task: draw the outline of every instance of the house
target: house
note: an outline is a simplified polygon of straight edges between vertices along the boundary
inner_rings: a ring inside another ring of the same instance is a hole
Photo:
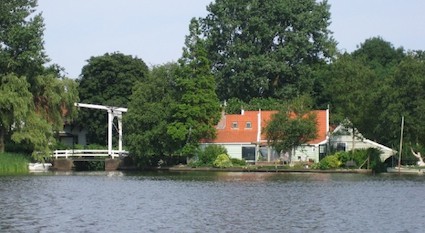
[[[239,114],[226,114],[222,113],[222,118],[216,127],[217,135],[216,139],[204,141],[200,146],[205,146],[214,144],[224,146],[231,158],[244,159],[251,162],[262,160],[270,162],[278,160],[288,161],[290,151],[284,155],[280,155],[267,145],[267,140],[263,131],[268,122],[273,114],[277,113],[277,111],[243,111]],[[321,157],[325,156],[328,139],[329,125],[329,110],[316,110],[312,112],[316,115],[317,125],[317,137],[303,145],[296,148],[295,152],[292,156],[292,162],[305,161],[311,161],[318,162]]]
[[[330,147],[337,151],[349,151],[355,149],[360,149],[375,148],[381,151],[380,160],[383,162],[391,156],[398,152],[388,147],[368,139],[367,139],[360,133],[355,129],[354,130],[355,133],[353,138],[353,129],[346,126],[348,122],[341,124],[333,130],[330,139]],[[352,142],[354,138],[354,143]]]
[[[87,145],[86,134],[87,136],[87,130],[79,126],[73,125],[75,124],[65,123],[64,127],[62,131],[58,132],[57,136],[59,143],[60,143],[67,146],[72,147],[76,144],[79,144],[84,146]]]

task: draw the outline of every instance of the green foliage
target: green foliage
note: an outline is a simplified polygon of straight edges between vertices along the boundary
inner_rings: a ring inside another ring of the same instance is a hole
[[[243,159],[232,158],[230,159],[232,164],[234,165],[232,166],[246,166],[247,164],[247,162]]]
[[[16,146],[19,142],[21,147],[32,149],[35,159],[40,160],[49,152],[49,146],[53,144],[53,130],[60,130],[63,126],[63,116],[71,120],[73,116],[73,104],[77,99],[76,85],[74,81],[61,76],[58,72],[54,72],[54,65],[46,68],[43,66],[48,60],[43,51],[43,34],[44,26],[41,14],[34,14],[37,1],[33,0],[9,0],[0,2],[0,84],[0,152],[4,151],[4,141],[12,139]]]
[[[127,107],[135,85],[139,82],[146,80],[148,75],[148,69],[145,63],[139,58],[119,53],[107,53],[101,56],[92,57],[88,60],[88,64],[83,67],[78,89],[80,101],[84,103],[105,105],[110,106]],[[78,121],[77,123],[84,127],[88,130],[87,139],[89,143],[106,144],[107,138],[107,113],[101,110],[85,109],[80,109]]]
[[[127,129],[129,148],[132,152],[138,155],[140,159],[146,162],[155,156],[174,155],[192,157],[196,152],[201,140],[215,137],[215,126],[220,118],[220,105],[215,90],[215,80],[210,71],[209,61],[206,57],[203,41],[198,34],[196,21],[192,21],[190,27],[190,34],[186,39],[186,44],[183,55],[178,64],[168,64],[154,68],[149,78],[135,86],[129,107],[129,111],[124,118]]]
[[[53,132],[52,125],[44,119],[40,117],[34,113],[30,113],[25,122],[25,126],[20,130],[16,132],[12,135],[12,140],[18,143],[22,143],[32,145],[33,149],[33,153],[32,154],[34,159],[38,161],[43,161],[49,154],[51,150],[48,146],[54,144]]]
[[[367,168],[368,162],[367,164],[367,159],[370,159],[369,164],[369,168],[375,172],[384,172],[386,169],[385,165],[381,162],[380,157],[381,151],[375,148],[370,148],[366,149],[357,149],[353,151],[341,151],[337,152],[333,155],[327,156],[318,163],[316,167],[320,169],[333,169],[345,166],[348,161],[353,161],[357,168],[361,167],[362,168]],[[339,165],[336,167],[334,166]]]
[[[382,67],[387,67],[392,66],[399,63],[405,56],[403,48],[395,49],[391,43],[387,41],[380,37],[374,37],[365,40],[360,46],[357,50],[352,53],[353,57],[362,59],[368,63],[368,66],[372,67],[376,70]]]
[[[272,116],[265,129],[266,136],[269,144],[278,152],[287,152],[304,143],[317,137],[317,125],[316,116],[313,112],[309,112],[307,101],[300,98],[296,100],[291,104],[287,106],[287,110],[280,111]]]
[[[386,171],[386,167],[384,163],[380,160],[381,151],[375,148],[370,148],[366,150],[370,159],[370,169],[371,169],[376,172],[384,172]]]
[[[338,56],[335,61],[318,73],[324,89],[320,97],[322,101],[327,101],[332,108],[331,122],[338,124],[347,117],[365,138],[370,138],[382,144],[392,147],[397,147],[400,139],[400,129],[401,115],[405,116],[404,142],[412,144],[423,143],[425,139],[425,118],[422,113],[425,109],[423,86],[425,85],[425,64],[421,57],[422,51],[409,52],[405,53],[402,48],[394,48],[392,44],[378,37],[365,40],[359,48],[351,54],[346,53]]]
[[[227,154],[219,154],[213,163],[214,168],[215,167],[222,168],[228,168],[233,166],[232,162]]]
[[[302,93],[309,93],[312,88],[312,68],[315,64],[322,63],[332,56],[335,49],[335,43],[330,36],[330,32],[327,28],[330,23],[329,6],[326,1],[320,2],[312,0],[292,1],[288,0],[268,1],[244,0],[217,0],[206,7],[209,12],[207,17],[198,19],[199,30],[205,39],[206,51],[211,62],[218,86],[217,91],[221,100],[235,97],[246,102],[255,97],[269,97],[285,99],[289,99]]]
[[[329,155],[324,158],[318,163],[317,168],[321,169],[322,170],[331,169],[335,169],[340,167],[341,166],[341,162],[338,158],[338,156],[334,155]]]
[[[142,163],[148,162],[153,156],[172,155],[176,147],[171,138],[167,133],[167,128],[172,114],[170,106],[174,103],[175,79],[179,68],[178,64],[172,63],[161,66],[154,67],[150,75],[146,81],[136,84],[129,104],[128,111],[123,117],[123,124],[126,128],[124,136],[130,152],[140,159]]]
[[[350,152],[344,151],[339,151],[334,154],[338,159],[341,163],[341,165],[345,165],[347,162],[351,161],[355,162],[356,165],[361,165],[356,162],[358,161],[354,161],[353,156],[354,155]],[[361,164],[363,162],[362,160]]]
[[[253,98],[247,103],[243,102],[243,101],[236,98],[232,98],[225,102],[227,103],[226,104],[225,111],[229,114],[238,114],[242,111],[240,110],[243,109],[249,111],[256,111],[260,109],[263,110],[272,110],[281,109],[284,105],[286,103],[281,100],[272,98]]]
[[[77,144],[71,145],[65,144],[58,142],[57,141],[54,145],[53,147],[52,145],[52,150],[66,150],[73,149],[78,150],[85,149],[84,146],[85,145]],[[102,149],[105,149],[105,147],[104,145]]]
[[[22,154],[6,153],[0,153],[0,174],[9,174],[24,173],[28,172],[28,163],[30,162],[29,157]]]
[[[0,76],[0,143],[0,153],[4,152],[4,144],[5,136],[11,132],[12,126],[16,122],[24,122],[27,116],[33,109],[32,95],[29,91],[29,84],[24,78],[20,78],[15,75],[10,74],[5,76]],[[23,127],[23,124],[15,124],[15,131]]]
[[[197,31],[196,21],[192,21],[190,27],[191,31],[190,35],[186,38],[186,45],[183,57],[180,61],[180,68],[175,80],[176,85],[174,95],[175,103],[171,105],[172,117],[167,132],[175,142],[180,153],[190,156],[194,155],[201,139],[209,139],[215,137],[215,126],[220,119],[220,105],[215,90],[216,86],[214,78],[210,71],[210,64],[207,58],[203,42],[200,38]]]
[[[350,151],[352,158],[356,163],[359,166],[363,164],[363,166],[365,169],[367,164],[365,162],[368,158],[368,150],[366,149],[357,149],[353,151]]]
[[[104,171],[105,169],[105,161],[74,161],[75,171]]]
[[[44,52],[43,41],[43,34],[44,26],[43,19],[40,13],[35,14],[37,4],[37,0],[6,0],[0,2],[0,23],[1,27],[0,32],[0,76],[13,73],[20,77],[26,77],[30,84],[35,76],[41,74],[43,70],[43,64],[48,61]]]
[[[198,151],[196,164],[199,166],[212,166],[218,155],[223,154],[227,154],[227,152],[226,148],[220,145],[210,145],[201,150]]]

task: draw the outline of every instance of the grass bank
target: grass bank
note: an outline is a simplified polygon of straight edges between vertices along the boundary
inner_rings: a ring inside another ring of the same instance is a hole
[[[0,153],[0,174],[14,174],[27,173],[28,171],[28,164],[30,161],[28,156],[22,154],[10,153]]]

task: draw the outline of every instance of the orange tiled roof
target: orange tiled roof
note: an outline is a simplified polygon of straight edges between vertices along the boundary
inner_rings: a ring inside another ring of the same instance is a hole
[[[257,143],[258,131],[262,132],[273,114],[277,113],[277,111],[245,111],[241,114],[229,114],[223,115],[221,120],[217,126],[217,135],[216,139],[206,141],[208,142],[213,143]],[[316,115],[317,125],[317,138],[308,142],[308,144],[316,144],[326,140],[326,136],[328,129],[328,114],[327,110],[317,110],[313,111]],[[266,142],[267,140],[263,132],[260,136],[260,142]],[[259,130],[258,116],[261,115],[261,125]]]

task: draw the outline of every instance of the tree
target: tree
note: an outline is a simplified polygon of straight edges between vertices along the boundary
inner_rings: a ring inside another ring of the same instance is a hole
[[[34,14],[37,4],[37,0],[5,0],[0,2],[0,75],[2,76],[11,73],[15,73],[18,77],[25,76],[30,83],[33,78],[43,72],[43,65],[48,59],[44,52],[43,39],[43,34],[44,28],[43,19],[41,13]]]
[[[382,138],[389,143],[390,143],[396,146],[400,136],[400,122],[401,116],[405,116],[404,141],[413,145],[424,145],[425,139],[425,118],[423,113],[425,112],[425,94],[423,90],[425,83],[425,62],[413,56],[409,56],[405,58],[398,64],[394,73],[391,77],[390,88],[391,92],[389,92],[383,103],[386,107],[385,111],[382,112],[381,117],[382,124],[380,125]]]
[[[274,1],[240,0],[217,0],[206,7],[209,12],[207,17],[198,19],[199,29],[204,39],[208,58],[212,63],[212,68],[218,85],[217,92],[221,101],[234,97],[246,102],[255,97],[270,97],[284,99],[291,99],[304,93],[310,93],[313,87],[312,68],[316,64],[325,62],[333,55],[335,48],[335,42],[330,36],[331,32],[327,28],[330,23],[329,6],[326,1],[305,0],[299,1],[282,0]]]
[[[364,59],[370,67],[377,69],[388,68],[389,66],[393,66],[399,63],[403,58],[405,56],[403,48],[396,48],[389,42],[380,37],[371,37],[373,38],[366,39],[365,42],[361,43],[360,47],[352,53],[353,57],[358,58]]]
[[[220,118],[220,105],[215,90],[216,84],[213,76],[210,71],[210,63],[206,56],[205,43],[199,36],[198,25],[196,20],[192,20],[190,27],[190,34],[186,39],[185,45],[186,45],[180,64],[179,74],[176,78],[176,100],[175,105],[171,106],[173,115],[167,131],[176,143],[176,148],[179,148],[181,153],[185,155],[194,155],[195,151],[198,147],[201,139],[211,138],[215,137],[215,126],[218,122]]]
[[[399,104],[401,99],[389,98],[402,87],[392,84],[393,77],[401,62],[406,58],[402,48],[395,49],[392,44],[378,37],[368,39],[355,51],[350,54],[347,53],[338,55],[322,74],[324,82],[324,89],[321,95],[323,99],[327,99],[331,107],[331,121],[336,124],[342,123],[347,117],[351,123],[348,127],[359,130],[364,137],[374,140],[389,146],[393,145],[397,145],[393,137],[397,134],[400,134],[395,131],[391,133],[387,131],[390,127],[389,124],[393,124],[394,111],[393,107]],[[398,122],[400,119],[400,115],[396,117]]]
[[[123,116],[124,124],[126,127],[125,139],[129,150],[133,154],[138,157],[140,161],[146,164],[153,156],[172,155],[175,149],[172,140],[167,131],[171,116],[171,110],[170,106],[174,104],[175,81],[176,75],[179,65],[175,63],[171,63],[160,66],[154,67],[148,77],[143,81],[136,83],[133,94],[131,95],[127,113]]]
[[[13,130],[14,130],[23,126],[18,122],[24,122],[27,116],[33,108],[32,95],[29,91],[29,86],[28,82],[24,79],[20,78],[15,75],[11,74],[4,76],[0,79],[1,82],[0,89],[0,153],[4,152],[5,148],[4,142],[6,134]]]
[[[83,67],[78,89],[80,101],[84,103],[105,105],[110,106],[127,107],[129,103],[133,88],[137,82],[144,81],[148,74],[148,69],[145,63],[139,58],[119,53],[105,54],[104,56],[92,57],[88,60],[88,64]],[[80,124],[88,130],[87,140],[90,143],[105,145],[107,140],[107,114],[103,111],[96,111],[89,109],[81,109],[78,120],[75,124]]]
[[[215,137],[215,126],[220,117],[220,106],[215,90],[215,80],[210,71],[210,66],[205,54],[205,43],[199,36],[197,21],[192,20],[190,27],[190,35],[186,39],[183,55],[179,62],[156,67],[152,71],[149,78],[137,84],[131,100],[128,113],[124,116],[125,122],[128,126],[127,135],[130,151],[140,157],[143,162],[147,162],[154,156],[192,156],[197,148],[201,139]]]
[[[73,103],[77,98],[75,81],[60,76],[54,69],[58,65],[53,65],[47,68],[43,66],[48,59],[44,53],[43,40],[43,34],[44,26],[41,14],[34,14],[37,1],[33,0],[5,0],[0,3],[0,79],[1,86],[0,101],[0,151],[4,151],[5,138],[10,139],[17,143],[29,145],[36,160],[47,154],[53,141],[53,131],[62,129],[64,117],[73,115]]]
[[[283,152],[291,152],[289,161],[292,161],[292,156],[294,156],[291,151],[292,149],[295,153],[295,148],[317,137],[317,124],[316,115],[310,111],[309,102],[311,101],[308,97],[304,96],[294,100],[294,101],[287,106],[287,109],[282,110],[272,116],[271,120],[267,124],[265,128],[266,137],[269,145],[270,145],[280,154]]]

